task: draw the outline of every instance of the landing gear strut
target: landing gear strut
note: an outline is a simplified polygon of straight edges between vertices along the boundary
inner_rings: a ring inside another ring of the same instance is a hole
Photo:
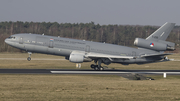
[[[27,59],[29,62],[31,59],[31,54],[33,53],[29,52],[28,51],[29,57]]]
[[[95,60],[94,59],[95,65],[93,63],[91,66],[92,69],[97,70],[101,70],[101,71],[105,69],[101,66],[102,60],[100,59],[97,60],[99,61]],[[97,64],[98,61],[98,66]]]

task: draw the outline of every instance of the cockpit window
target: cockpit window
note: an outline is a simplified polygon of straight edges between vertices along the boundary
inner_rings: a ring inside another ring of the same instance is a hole
[[[10,36],[9,39],[15,39],[15,37],[14,36]]]

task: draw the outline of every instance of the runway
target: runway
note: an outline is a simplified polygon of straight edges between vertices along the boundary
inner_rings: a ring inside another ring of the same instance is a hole
[[[49,60],[55,61],[54,60],[62,61],[60,60],[67,60],[65,59],[57,59],[45,58],[46,59],[42,58],[32,58],[32,60],[44,60],[42,61],[46,60],[50,61]],[[0,58],[0,60],[26,60],[27,62],[27,58]]]
[[[55,61],[53,60],[63,61],[67,59],[64,59],[60,58],[62,59],[50,58],[44,58],[46,59],[42,58],[32,58],[32,60],[49,60],[47,61],[51,60]],[[27,60],[27,58],[0,58],[0,60]],[[171,61],[180,61],[180,60],[176,60],[172,59]]]
[[[90,69],[86,70],[88,69],[0,69],[0,74],[110,74],[114,75],[123,74],[133,74],[131,73],[136,74],[162,74],[164,73],[174,75],[180,75],[180,70],[109,70],[99,71],[95,71]]]

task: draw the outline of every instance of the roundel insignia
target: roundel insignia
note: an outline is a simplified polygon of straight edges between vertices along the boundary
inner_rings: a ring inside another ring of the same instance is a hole
[[[150,47],[153,47],[154,45],[154,43],[150,43]]]

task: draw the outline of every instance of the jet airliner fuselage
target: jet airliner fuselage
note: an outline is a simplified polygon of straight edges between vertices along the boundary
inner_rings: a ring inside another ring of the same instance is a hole
[[[174,26],[174,24],[172,23],[165,23],[164,25],[151,35],[152,37],[148,37],[146,40],[138,38],[136,39],[134,43],[139,47],[138,49],[134,48],[117,45],[104,43],[95,42],[80,40],[65,38],[51,36],[35,34],[26,33],[16,34],[11,36],[5,40],[6,43],[16,48],[27,51],[27,52],[38,53],[49,54],[63,56],[71,62],[78,63],[94,61],[96,65],[92,64],[90,68],[94,68],[96,70],[101,70],[105,69],[101,66],[101,62],[102,63],[109,65],[111,63],[131,64],[134,63],[139,64],[156,62],[161,60],[164,59],[164,55],[168,55],[169,54],[164,54],[159,51],[164,51],[168,49],[172,49],[172,48],[174,44],[170,42],[165,41],[170,32]],[[31,60],[30,56],[27,60]],[[156,36],[156,41],[153,37]],[[161,37],[165,35],[165,38]]]

